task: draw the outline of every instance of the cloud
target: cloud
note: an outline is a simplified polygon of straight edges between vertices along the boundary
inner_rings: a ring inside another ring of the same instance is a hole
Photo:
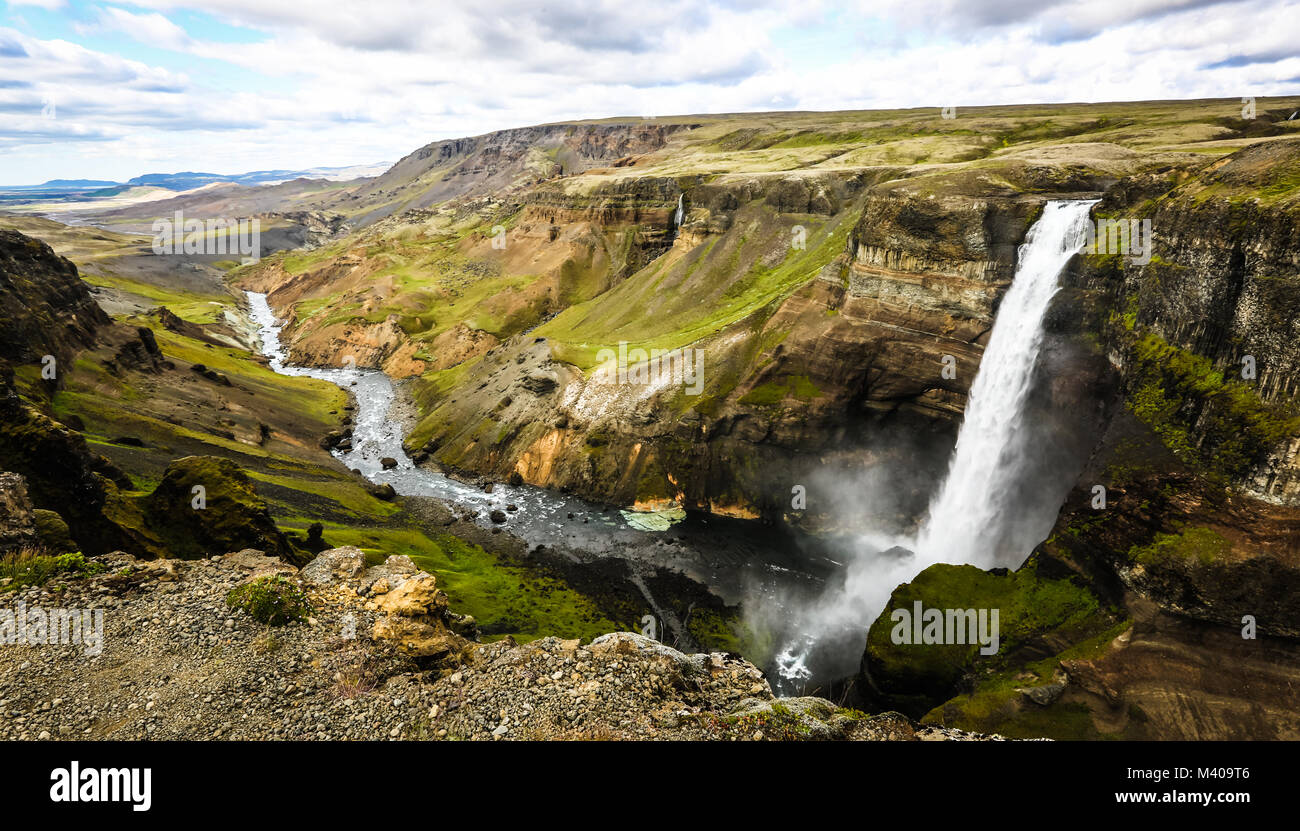
[[[66,5],[66,0],[6,0],[8,6],[13,7],[27,6],[36,7],[52,11],[62,8]]]
[[[84,129],[27,130],[0,122],[0,136],[25,135],[33,147],[0,154],[0,182],[75,163],[133,165],[132,176],[169,163],[226,170],[362,163],[399,157],[431,140],[541,122],[620,115],[660,115],[778,109],[841,109],[1289,94],[1300,71],[1295,40],[1277,21],[1300,18],[1300,0],[1099,0],[1084,5],[1056,0],[875,0],[844,4],[790,0],[665,0],[652,4],[589,0],[541,4],[528,0],[490,0],[432,8],[421,0],[369,0],[365,3],[306,4],[298,0],[125,0],[93,10],[80,24],[67,22],[68,39],[45,39],[0,26],[0,77],[26,83],[0,85],[0,106],[39,117],[42,100],[58,101],[58,116]],[[160,48],[176,55],[165,67],[132,58]],[[95,51],[72,41],[102,42],[122,42],[113,53]]]
[[[185,30],[159,13],[138,14],[116,7],[101,8],[94,23],[78,24],[74,27],[81,33],[119,32],[145,44],[178,51],[185,51],[193,47],[194,43]]]
[[[14,37],[0,30],[0,58],[23,58],[28,57],[28,54],[20,42]]]

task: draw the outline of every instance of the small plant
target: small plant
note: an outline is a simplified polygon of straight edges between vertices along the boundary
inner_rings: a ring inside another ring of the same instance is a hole
[[[281,575],[271,575],[256,579],[232,589],[227,596],[227,605],[232,609],[242,610],[261,623],[273,626],[279,626],[294,621],[304,621],[313,611],[304,592],[293,582]]]
[[[253,640],[252,649],[255,654],[262,655],[270,654],[279,650],[282,645],[281,641],[272,633],[267,633]]]
[[[58,555],[50,555],[42,549],[27,548],[5,555],[0,561],[0,578],[11,578],[0,591],[10,591],[29,586],[41,586],[57,575],[95,575],[105,570],[105,565],[87,561],[81,551]]]

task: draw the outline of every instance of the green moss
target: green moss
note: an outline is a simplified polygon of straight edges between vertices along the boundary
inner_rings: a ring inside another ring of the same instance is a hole
[[[36,530],[42,546],[48,550],[57,554],[63,554],[76,551],[78,547],[71,536],[69,526],[58,513],[50,510],[35,509],[32,513]]]
[[[734,226],[721,236],[713,237],[682,256],[661,258],[592,300],[571,306],[536,332],[566,346],[563,356],[585,370],[595,366],[597,353],[604,348],[616,349],[620,341],[646,349],[675,349],[698,342],[780,301],[808,282],[844,248],[853,224],[854,211],[845,210],[829,221],[780,215],[766,205],[750,205],[738,212]],[[791,239],[790,229],[800,222],[808,228],[805,250],[774,247]],[[773,266],[763,265],[776,257],[784,257]]]
[[[758,406],[769,406],[781,403],[788,396],[792,395],[801,401],[811,401],[822,394],[820,388],[806,375],[789,376],[784,383],[769,382],[756,387],[740,399],[740,403]]]
[[[568,587],[563,580],[540,570],[506,563],[499,557],[451,535],[437,535],[429,539],[424,551],[410,555],[417,565],[436,574],[454,609],[474,616],[486,632],[499,636],[509,634],[522,642],[550,635],[566,638],[591,638],[612,631],[629,628],[630,620],[620,624],[606,618],[592,599]]]
[[[911,582],[895,589],[886,608],[868,631],[867,662],[874,682],[892,699],[892,703],[907,711],[924,712],[937,700],[946,699],[960,679],[977,664],[986,668],[1007,666],[1021,648],[1046,638],[1076,641],[1112,624],[1112,618],[1092,592],[1068,579],[1046,579],[1039,576],[1033,560],[1019,570],[1002,576],[968,565],[933,564]],[[894,644],[892,634],[897,623],[890,617],[895,608],[913,612],[916,601],[925,609],[962,609],[985,610],[999,610],[998,652],[988,657],[980,654],[981,644]]]
[[[1135,546],[1128,552],[1129,560],[1145,565],[1153,565],[1170,562],[1194,562],[1207,565],[1220,559],[1231,550],[1231,544],[1213,529],[1202,527],[1192,527],[1175,534],[1159,533],[1149,545]]]
[[[297,621],[305,621],[312,613],[312,608],[304,592],[292,581],[281,575],[270,575],[252,580],[231,590],[228,594],[226,601],[229,608],[243,611],[261,623],[272,626],[278,626]]]
[[[1262,401],[1253,387],[1241,381],[1230,380],[1207,358],[1171,345],[1153,333],[1145,333],[1132,346],[1131,389],[1127,404],[1136,416],[1150,427],[1181,461],[1202,470],[1224,485],[1247,475],[1275,447],[1300,432],[1300,418],[1292,409]]]
[[[113,289],[148,306],[165,306],[181,319],[200,324],[217,322],[221,319],[224,311],[234,305],[230,295],[188,292],[164,287],[99,270],[82,271],[81,275],[86,282],[94,286]]]
[[[1050,738],[1060,740],[1091,740],[1121,738],[1098,730],[1087,706],[1058,700],[1047,706],[1025,701],[1020,691],[1053,683],[1063,660],[1097,660],[1104,656],[1116,638],[1131,626],[1131,621],[1125,619],[1053,656],[1017,667],[991,673],[980,679],[972,691],[955,697],[927,713],[920,721],[977,732],[996,733],[1012,738]]]
[[[740,399],[740,403],[756,406],[770,406],[778,404],[785,399],[789,391],[787,386],[769,382],[756,387]]]

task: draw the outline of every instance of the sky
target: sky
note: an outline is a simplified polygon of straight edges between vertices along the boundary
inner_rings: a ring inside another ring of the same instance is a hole
[[[75,0],[0,0],[0,185],[34,184],[53,178],[127,179],[141,174],[193,171],[224,173],[391,162],[434,140],[567,119],[777,110],[820,110],[1285,95],[1300,91],[1300,0],[882,0],[834,3],[817,0],[641,0],[474,0],[449,4],[427,0],[266,0],[94,2]]]

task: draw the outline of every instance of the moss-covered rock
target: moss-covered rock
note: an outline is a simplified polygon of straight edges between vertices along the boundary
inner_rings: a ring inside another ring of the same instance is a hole
[[[1032,560],[1016,572],[986,571],[970,565],[933,564],[911,582],[897,587],[886,608],[871,627],[861,670],[866,687],[886,705],[918,716],[952,696],[975,669],[1009,666],[1029,655],[1051,655],[1061,646],[1113,624],[1113,619],[1093,592],[1069,579],[1049,579],[1040,574],[1037,562]],[[987,622],[984,632],[992,634],[993,611],[997,612],[996,653],[981,655],[980,630],[971,626],[965,642],[917,643],[897,627],[910,626],[919,602],[921,610],[941,610],[946,626],[947,610],[973,610]],[[894,610],[902,610],[896,621]]]
[[[79,549],[76,542],[72,539],[68,525],[57,512],[43,509],[34,509],[33,518],[37,534],[41,545],[48,551],[58,554],[73,552]]]
[[[266,503],[258,494],[248,476],[232,460],[206,456],[190,456],[171,462],[154,492],[136,500],[137,531],[141,540],[156,556],[192,559],[249,548],[257,549],[290,562],[305,563],[306,557],[294,549],[272,520]]]
[[[0,359],[16,364],[40,364],[49,356],[56,357],[54,383],[59,380],[58,365],[77,351],[93,343],[96,329],[109,323],[109,319],[96,303],[71,262],[59,256],[45,243],[12,230],[0,229]]]

